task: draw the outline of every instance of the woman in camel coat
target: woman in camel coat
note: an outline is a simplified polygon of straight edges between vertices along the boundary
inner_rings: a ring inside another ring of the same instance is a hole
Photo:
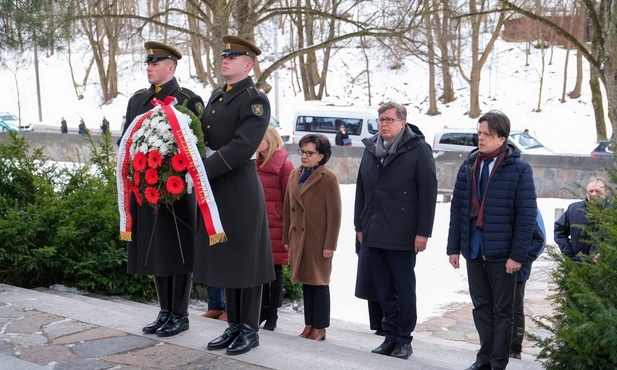
[[[284,201],[283,243],[289,246],[290,256],[291,277],[293,282],[299,282],[303,284],[305,328],[299,336],[315,340],[325,340],[326,330],[330,322],[330,301],[329,284],[332,266],[332,257],[336,249],[341,220],[341,208],[340,189],[336,175],[324,167],[331,154],[331,147],[329,141],[323,134],[308,134],[299,141],[299,151],[302,164],[291,173]]]

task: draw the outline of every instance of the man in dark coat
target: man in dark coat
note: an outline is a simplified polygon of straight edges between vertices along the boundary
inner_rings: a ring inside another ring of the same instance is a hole
[[[596,201],[604,201],[608,193],[608,186],[605,179],[599,177],[595,177],[590,179],[586,187],[587,195],[585,200],[575,202],[569,205],[567,209],[558,220],[554,223],[554,239],[563,254],[577,261],[580,261],[580,255],[588,255],[595,251],[595,247],[591,244],[591,241],[583,228],[589,225],[587,217],[587,209],[590,203]]]
[[[518,271],[527,260],[537,213],[536,195],[531,167],[520,158],[520,151],[507,144],[511,123],[503,112],[492,110],[479,118],[478,137],[478,149],[471,152],[458,171],[452,199],[447,250],[450,264],[455,268],[460,268],[460,253],[466,258],[470,294],[474,308],[473,317],[479,336],[481,345],[476,357],[476,362],[467,370],[496,369],[505,369],[508,363],[513,321],[514,299]]]
[[[200,221],[195,260],[195,281],[212,286],[224,287],[227,310],[228,327],[222,335],[208,343],[209,350],[225,349],[230,356],[247,352],[260,344],[258,335],[262,285],[275,279],[263,188],[256,171],[255,154],[268,126],[270,115],[270,106],[266,95],[257,90],[249,74],[252,69],[257,55],[261,54],[261,50],[251,42],[239,37],[226,35],[222,38],[225,46],[221,55],[222,73],[227,82],[215,90],[209,98],[202,121],[202,126],[207,147],[204,163],[223,227],[228,241],[208,247],[209,238]]]
[[[146,275],[153,275],[161,310],[155,321],[143,328],[143,333],[161,336],[173,336],[189,328],[188,309],[191,287],[196,229],[196,202],[193,195],[187,194],[173,204],[172,209],[161,205],[156,210],[147,204],[139,205],[131,194],[131,213],[133,220],[132,241],[128,243],[128,259],[127,270],[129,274]],[[188,99],[187,107],[198,116],[203,112],[203,100],[189,90],[179,87],[174,75],[178,60],[183,56],[177,49],[161,43],[149,41],[144,44],[147,51],[146,59],[148,80],[151,85],[148,89],[142,89],[133,94],[128,103],[123,134],[135,118],[154,108],[153,99],[163,100],[169,96],[175,97],[181,105]]]
[[[67,122],[64,117],[61,117],[61,132],[62,134],[66,134],[68,133],[68,129]]]
[[[385,340],[373,353],[407,359],[413,352],[411,347],[412,333],[417,323],[415,266],[417,253],[424,251],[432,230],[436,204],[437,190],[436,170],[430,146],[424,140],[424,136],[417,127],[406,122],[407,108],[393,102],[388,102],[379,107],[379,134],[363,140],[365,147],[357,178],[354,223],[360,247],[368,250],[359,253],[359,266],[363,265],[362,258],[368,258],[372,277],[364,275],[358,270],[358,280],[366,279],[364,290],[368,292],[375,289],[383,314],[382,328],[385,333]],[[364,289],[356,287],[356,293]],[[366,299],[372,299],[367,293]]]

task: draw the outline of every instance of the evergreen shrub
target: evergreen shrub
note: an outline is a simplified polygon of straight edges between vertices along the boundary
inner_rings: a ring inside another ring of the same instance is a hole
[[[551,297],[554,302],[554,315],[533,318],[537,324],[552,334],[545,338],[534,335],[529,335],[541,350],[539,357],[547,369],[581,370],[594,369],[617,369],[617,205],[614,192],[610,193],[607,203],[595,203],[591,205],[588,214],[590,226],[584,228],[593,245],[597,246],[597,252],[583,258],[581,262],[577,262],[555,251],[549,253],[556,261],[556,267],[551,273],[557,287],[555,292]],[[612,185],[617,184],[617,172],[609,171]]]
[[[90,138],[92,149],[92,158],[89,162],[64,165],[55,162],[44,156],[41,149],[31,149],[23,137],[10,132],[0,143],[0,233],[0,282],[26,288],[31,288],[61,284],[94,294],[111,295],[128,295],[132,300],[152,300],[156,295],[151,278],[126,274],[126,244],[119,241],[119,219],[115,178],[115,152],[110,135],[103,135],[103,141],[96,143]]]

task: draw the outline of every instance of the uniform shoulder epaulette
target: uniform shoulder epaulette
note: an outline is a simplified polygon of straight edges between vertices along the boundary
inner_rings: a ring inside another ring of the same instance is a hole
[[[142,94],[148,90],[147,88],[142,88],[142,89],[135,91],[131,97],[132,97]]]
[[[253,86],[251,86],[247,88],[247,93],[248,91],[249,96],[253,97],[254,96],[259,96],[260,94],[260,92]]]
[[[187,97],[187,99],[189,99],[195,96],[197,94],[194,94],[191,90],[181,87],[179,89],[178,87],[178,92],[183,95]]]

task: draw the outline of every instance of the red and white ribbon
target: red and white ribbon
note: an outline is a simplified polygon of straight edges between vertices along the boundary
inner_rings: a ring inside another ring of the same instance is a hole
[[[206,169],[201,159],[197,146],[195,142],[186,140],[187,135],[192,134],[189,122],[186,115],[182,114],[172,106],[177,103],[175,97],[167,97],[165,101],[153,100],[156,108],[134,119],[122,138],[119,149],[117,163],[117,175],[118,201],[120,212],[120,240],[131,240],[132,221],[130,213],[130,195],[131,191],[128,176],[128,170],[130,163],[130,156],[129,151],[133,140],[133,136],[155,109],[162,109],[165,112],[180,153],[185,155],[188,161],[187,168],[195,189],[197,203],[203,216],[205,227],[210,239],[210,245],[226,241],[226,236],[223,229],[215,199],[207,177]]]

